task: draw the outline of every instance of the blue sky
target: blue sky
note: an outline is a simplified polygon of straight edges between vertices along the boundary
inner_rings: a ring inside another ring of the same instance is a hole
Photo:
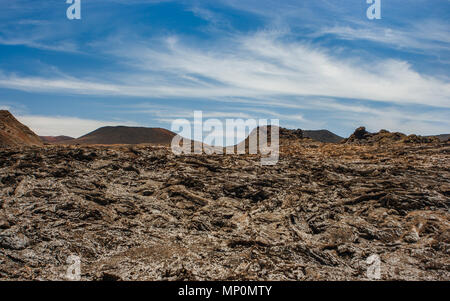
[[[382,20],[368,20],[366,0],[269,1],[265,0],[170,1],[146,0],[81,0],[82,20],[67,20],[65,0],[32,1],[28,0],[0,0],[0,108],[8,109],[40,135],[64,135],[80,136],[103,125],[134,125],[170,128],[172,120],[178,118],[192,119],[194,110],[202,110],[205,118],[279,118],[281,125],[289,128],[318,129],[325,128],[346,137],[358,126],[365,125],[371,132],[382,129],[422,134],[450,133],[450,0],[382,0]]]

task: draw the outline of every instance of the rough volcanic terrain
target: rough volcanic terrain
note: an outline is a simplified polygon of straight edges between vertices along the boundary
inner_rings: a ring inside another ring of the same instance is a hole
[[[69,255],[81,256],[83,280],[366,280],[366,259],[374,253],[381,257],[381,279],[386,280],[450,280],[450,144],[446,142],[431,143],[353,144],[324,144],[301,138],[282,140],[280,161],[274,166],[261,166],[259,155],[195,155],[174,156],[168,147],[148,146],[121,147],[91,146],[48,146],[44,148],[0,149],[0,280],[64,279]]]
[[[0,147],[30,146],[42,146],[43,144],[40,138],[32,131],[26,126],[19,122],[9,111],[5,110],[0,110]]]

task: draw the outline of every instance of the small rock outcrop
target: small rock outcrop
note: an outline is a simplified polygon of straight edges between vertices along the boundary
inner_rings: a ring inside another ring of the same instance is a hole
[[[417,143],[421,144],[426,143],[438,143],[441,141],[438,137],[432,136],[427,137],[415,135],[414,134],[406,137],[403,140],[404,143]]]
[[[404,143],[415,143],[419,144],[434,143],[438,143],[441,141],[436,137],[426,137],[415,135],[410,135],[408,136],[402,133],[398,132],[390,132],[386,130],[381,130],[377,133],[371,133],[367,131],[365,127],[358,127],[355,131],[349,138],[343,140],[342,143],[349,144],[355,144],[359,145],[370,144],[381,144]]]
[[[280,128],[280,139],[302,139],[304,138],[304,134],[303,130],[299,129],[292,129]]]

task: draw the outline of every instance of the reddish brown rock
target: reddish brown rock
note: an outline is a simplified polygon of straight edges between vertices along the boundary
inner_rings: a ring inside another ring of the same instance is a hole
[[[21,123],[8,111],[4,110],[0,110],[0,147],[6,147],[29,146],[42,146],[43,144],[40,138],[32,131],[26,126]]]

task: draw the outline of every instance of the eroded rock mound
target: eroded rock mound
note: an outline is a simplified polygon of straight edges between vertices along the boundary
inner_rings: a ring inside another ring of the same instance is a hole
[[[0,147],[6,147],[29,146],[42,146],[43,144],[40,138],[32,131],[26,126],[19,122],[9,111],[5,110],[0,110]]]
[[[293,142],[295,143],[304,139],[303,135],[303,131],[300,129],[293,130],[280,127],[276,126],[268,125],[270,126],[261,126],[256,128],[248,135],[246,139],[235,146],[235,151],[245,148],[246,153],[249,153],[249,147],[250,143],[254,143],[255,149],[259,151],[260,149],[271,145],[272,141],[272,131],[278,132],[278,144],[283,145],[288,144]]]
[[[355,144],[359,145],[370,144],[381,144],[404,143],[416,143],[420,144],[427,143],[439,143],[440,141],[437,137],[426,137],[415,135],[410,135],[408,136],[402,133],[398,132],[390,132],[386,130],[381,130],[377,133],[371,133],[367,131],[365,127],[358,127],[355,131],[349,138],[343,140],[342,143],[349,144]]]
[[[290,129],[279,127],[279,138],[282,140],[293,140],[309,138],[315,141],[326,143],[337,143],[342,142],[343,138],[327,130],[310,130],[294,129]],[[266,126],[262,127],[263,130],[267,129],[269,133],[269,142],[270,140],[270,132],[271,126]],[[250,135],[255,135],[259,128],[253,131]]]
[[[268,125],[270,126],[264,126],[258,127],[252,131],[248,137],[247,136],[247,140],[251,138],[252,137],[258,137],[259,139],[259,135],[262,134],[262,140],[266,139],[269,143],[271,142],[272,130],[278,131],[280,141],[285,140],[291,140],[302,139],[304,138],[302,129],[289,129],[281,127]]]
[[[300,139],[304,138],[304,134],[303,130],[299,129],[292,129],[280,128],[280,139]]]
[[[438,137],[434,136],[429,136],[427,137],[415,135],[414,134],[406,137],[403,140],[404,143],[417,143],[421,144],[432,143],[438,143],[441,141]]]

